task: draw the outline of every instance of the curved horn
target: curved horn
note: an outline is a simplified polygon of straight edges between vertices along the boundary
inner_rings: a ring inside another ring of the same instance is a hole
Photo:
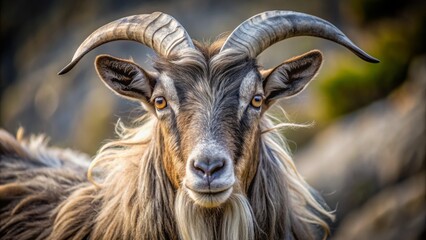
[[[184,48],[194,48],[194,44],[185,29],[181,26],[179,22],[169,15],[159,12],[155,12],[151,14],[144,14],[131,16],[122,18],[107,24],[99,28],[88,37],[85,40],[78,48],[73,57],[71,62],[58,73],[59,75],[64,74],[71,70],[83,56],[95,48],[105,43],[117,40],[132,40],[146,45],[154,50],[158,54],[162,56],[167,56]]]
[[[368,62],[377,63],[379,60],[369,55],[357,46],[344,34],[336,27],[330,23],[320,18],[311,15],[289,11],[267,11],[254,16],[240,24],[229,36],[222,47],[221,51],[232,48],[246,52],[252,57],[256,57],[268,47],[284,39],[299,36],[315,36],[333,41],[346,47],[359,57]]]

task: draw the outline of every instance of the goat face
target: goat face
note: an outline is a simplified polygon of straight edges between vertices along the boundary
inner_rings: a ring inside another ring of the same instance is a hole
[[[254,59],[238,55],[234,52],[228,51],[207,59],[201,54],[194,52],[187,56],[183,55],[179,61],[160,60],[156,65],[157,73],[148,73],[133,62],[104,55],[98,57],[95,64],[99,75],[106,85],[120,95],[140,100],[147,109],[158,118],[158,126],[164,147],[163,165],[170,180],[176,188],[180,188],[187,193],[194,202],[203,207],[216,207],[225,202],[233,192],[245,194],[257,168],[258,142],[261,130],[258,125],[264,112],[277,98],[295,95],[310,81],[319,68],[322,60],[321,53],[316,50],[283,63],[274,69],[260,72]]]
[[[150,74],[133,62],[104,55],[98,57],[95,64],[99,75],[106,85],[120,95],[141,101],[147,110],[157,117],[158,121],[156,136],[161,149],[163,166],[170,180],[175,187],[187,193],[195,203],[203,207],[216,207],[222,204],[234,193],[246,193],[257,169],[257,158],[260,141],[262,115],[277,99],[294,95],[303,89],[316,73],[322,62],[321,52],[313,51],[287,61],[273,69],[260,72],[256,64],[256,56],[271,45],[286,38],[305,35],[325,38],[345,46],[363,59],[370,62],[379,62],[351,42],[340,30],[326,21],[307,14],[285,11],[269,11],[257,15],[245,21],[231,33],[219,50],[216,43],[207,48],[196,47],[186,31],[172,16],[158,12],[126,17],[102,26],[90,35],[78,48],[70,64],[63,69],[60,74],[66,73],[87,53],[94,48],[110,41],[127,39],[139,42],[152,48],[161,58],[155,65],[156,72]]]

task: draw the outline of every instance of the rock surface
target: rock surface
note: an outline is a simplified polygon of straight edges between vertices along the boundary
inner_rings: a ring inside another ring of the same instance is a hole
[[[309,146],[295,156],[299,170],[309,183],[322,192],[331,208],[336,210],[337,219],[334,227],[336,239],[417,239],[425,234],[425,195],[426,117],[426,56],[414,61],[411,67],[409,78],[404,85],[393,93],[388,98],[375,103],[368,107],[343,118],[319,134],[315,138]]]

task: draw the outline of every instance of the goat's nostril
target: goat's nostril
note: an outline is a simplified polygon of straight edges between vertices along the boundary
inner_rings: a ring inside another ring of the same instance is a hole
[[[212,161],[208,163],[204,161],[200,160],[197,160],[193,162],[193,166],[195,170],[204,175],[210,176],[219,171],[224,167],[225,163],[225,161],[223,160],[218,160]]]
[[[206,167],[204,163],[199,161],[194,161],[193,164],[194,169],[199,172],[203,174],[204,176],[206,169]]]
[[[215,162],[209,166],[209,169],[210,175],[218,171],[224,167],[224,161],[222,160]]]

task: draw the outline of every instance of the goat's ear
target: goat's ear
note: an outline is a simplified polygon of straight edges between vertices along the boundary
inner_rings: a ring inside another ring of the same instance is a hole
[[[321,52],[317,50],[314,50],[302,55],[290,59],[273,69],[262,72],[264,92],[267,105],[271,105],[280,98],[285,97],[290,97],[302,91],[307,84],[312,80],[320,68],[322,61],[322,56]]]
[[[105,84],[116,93],[127,98],[139,100],[145,103],[148,103],[153,91],[155,83],[155,79],[151,76],[139,66],[133,62],[128,60],[116,58],[108,55],[98,55],[95,61],[95,66],[98,74]]]

